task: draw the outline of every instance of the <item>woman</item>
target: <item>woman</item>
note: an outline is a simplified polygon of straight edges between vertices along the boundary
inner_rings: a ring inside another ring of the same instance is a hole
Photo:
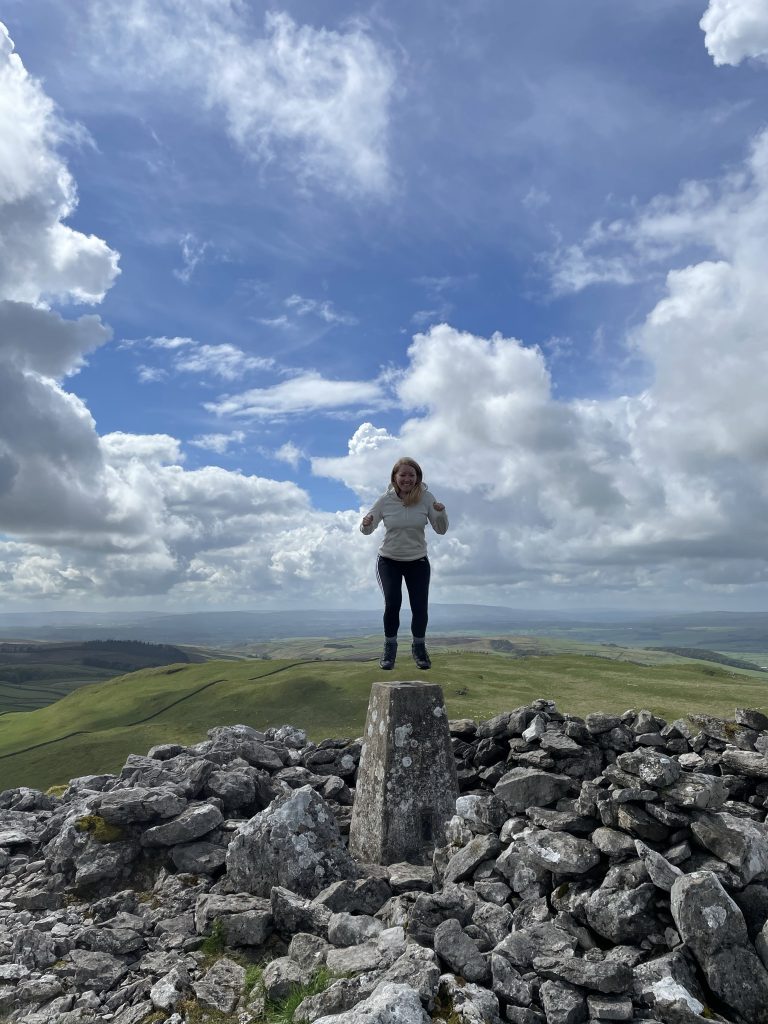
[[[425,644],[425,637],[428,618],[428,594],[431,570],[427,555],[425,528],[428,520],[438,534],[445,534],[449,525],[444,505],[436,501],[422,481],[422,469],[412,458],[398,459],[392,470],[390,486],[363,518],[360,527],[362,534],[370,535],[383,520],[386,535],[378,551],[377,578],[385,599],[384,624],[385,644],[379,666],[384,670],[392,670],[395,664],[402,597],[402,581],[406,582],[412,614],[412,655],[419,669],[431,669],[431,663]]]

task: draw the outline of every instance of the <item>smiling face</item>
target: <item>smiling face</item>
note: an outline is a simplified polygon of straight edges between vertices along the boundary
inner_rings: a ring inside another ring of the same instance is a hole
[[[403,464],[397,470],[394,477],[394,484],[399,494],[407,494],[411,492],[418,482],[418,476],[415,470],[409,464]]]

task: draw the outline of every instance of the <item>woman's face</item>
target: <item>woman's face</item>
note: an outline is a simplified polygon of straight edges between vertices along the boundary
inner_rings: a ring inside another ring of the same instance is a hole
[[[404,464],[397,469],[394,480],[396,488],[400,493],[405,494],[411,492],[416,485],[417,481],[417,473],[410,465]]]

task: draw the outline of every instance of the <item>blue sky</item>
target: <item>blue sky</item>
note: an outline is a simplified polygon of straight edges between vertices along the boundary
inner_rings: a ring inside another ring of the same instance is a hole
[[[356,525],[401,453],[421,460],[428,483],[448,507],[452,529],[432,542],[436,599],[534,607],[763,608],[766,600],[767,300],[763,294],[768,250],[768,136],[764,135],[768,10],[760,0],[557,0],[533,5],[500,0],[338,5],[162,0],[5,0],[0,77],[0,609],[64,607],[274,607],[376,604],[373,564],[377,538],[361,538]]]

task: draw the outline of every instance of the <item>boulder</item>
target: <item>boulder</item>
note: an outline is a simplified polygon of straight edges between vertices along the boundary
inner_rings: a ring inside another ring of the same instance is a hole
[[[317,895],[332,882],[356,876],[357,869],[343,843],[333,814],[325,800],[310,787],[305,786],[273,801],[268,807],[240,827],[228,847],[226,861],[228,878],[234,888],[263,896],[269,895],[273,886],[282,886],[300,895],[312,897]]]

